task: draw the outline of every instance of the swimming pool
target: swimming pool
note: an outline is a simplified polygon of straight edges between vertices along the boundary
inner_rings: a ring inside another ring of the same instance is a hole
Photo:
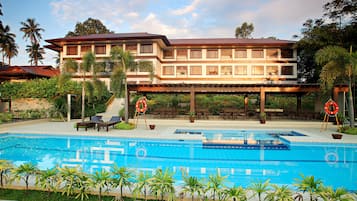
[[[201,140],[171,140],[122,138],[108,137],[104,138],[96,137],[16,134],[0,134],[0,159],[10,160],[16,165],[28,162],[33,162],[41,169],[51,168],[57,165],[64,166],[81,166],[85,172],[91,173],[102,168],[109,169],[115,164],[144,171],[153,171],[159,168],[168,168],[175,173],[175,179],[179,181],[181,177],[181,170],[187,171],[189,175],[201,178],[207,178],[210,174],[214,174],[218,171],[223,175],[227,175],[231,184],[246,186],[252,182],[259,180],[271,179],[271,183],[292,185],[295,178],[300,178],[300,174],[312,175],[323,180],[324,184],[339,187],[343,186],[349,190],[357,190],[357,173],[356,169],[357,161],[357,144],[349,144],[307,143],[289,143],[289,149],[240,149],[218,148],[205,148]]]

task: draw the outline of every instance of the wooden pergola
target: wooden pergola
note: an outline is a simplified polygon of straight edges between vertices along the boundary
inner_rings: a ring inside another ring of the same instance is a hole
[[[320,91],[320,84],[190,84],[181,83],[177,84],[128,84],[128,94],[133,93],[133,92],[146,94],[147,93],[190,93],[190,111],[193,112],[195,111],[195,94],[206,94],[210,93],[219,94],[259,94],[260,100],[260,111],[265,112],[265,104],[266,94],[272,93],[279,94],[291,94],[296,95],[297,99],[297,106],[296,110],[298,113],[301,112],[301,99],[303,95],[308,93]],[[348,87],[344,85],[335,86],[333,92],[333,99],[337,101],[339,93],[348,91]]]

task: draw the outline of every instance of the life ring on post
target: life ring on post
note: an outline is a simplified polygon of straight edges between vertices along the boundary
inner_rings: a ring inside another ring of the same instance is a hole
[[[339,108],[338,104],[334,101],[330,99],[330,100],[325,103],[324,108],[325,113],[330,116],[334,116],[338,113],[339,109]]]
[[[145,99],[143,98],[139,99],[136,103],[136,111],[139,113],[145,113],[147,109],[147,103]]]

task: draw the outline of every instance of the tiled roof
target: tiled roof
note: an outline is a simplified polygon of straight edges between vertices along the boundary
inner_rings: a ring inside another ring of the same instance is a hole
[[[58,69],[54,68],[51,66],[8,66],[4,67],[0,67],[0,75],[2,76],[6,76],[6,75],[10,76],[19,75],[34,75],[42,77],[52,77],[60,74],[60,72]]]
[[[282,40],[268,38],[258,39],[250,39],[230,38],[198,38],[194,39],[171,39],[169,40],[172,46],[191,45],[283,45],[294,44],[295,42],[296,41]]]

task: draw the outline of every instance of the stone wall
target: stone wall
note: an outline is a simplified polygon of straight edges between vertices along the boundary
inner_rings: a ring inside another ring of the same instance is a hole
[[[19,99],[13,99],[11,102],[11,110],[14,111],[35,110],[48,110],[54,106],[45,99],[37,98],[21,98]]]

